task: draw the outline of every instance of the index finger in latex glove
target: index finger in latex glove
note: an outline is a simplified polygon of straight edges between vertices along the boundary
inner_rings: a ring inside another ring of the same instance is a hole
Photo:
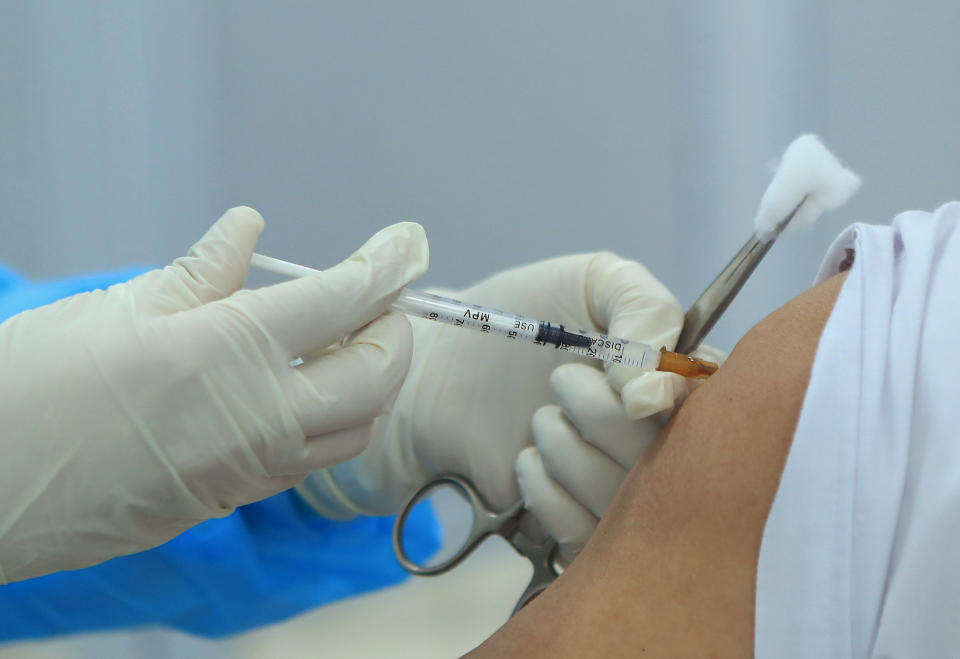
[[[542,406],[534,415],[532,427],[536,448],[527,448],[516,458],[515,469],[526,508],[532,512],[550,535],[558,540],[564,561],[570,561],[585,544],[630,469],[658,432],[660,424],[656,419],[630,420],[616,393],[606,381],[602,372],[588,365],[573,363],[557,367],[550,375],[550,386],[557,405]]]
[[[582,364],[569,364],[558,367],[551,375],[550,382],[557,404],[539,408],[533,418],[533,435],[541,457],[543,473],[566,491],[571,498],[599,518],[605,511],[627,473],[657,434],[661,424],[652,419],[634,421],[628,418],[617,394],[611,388],[600,371]],[[545,517],[544,507],[527,498],[528,507],[540,517]],[[556,524],[545,522],[549,528],[555,528]],[[527,480],[533,481],[532,472]]]
[[[595,256],[588,269],[586,279],[586,296],[589,311],[596,325],[605,328],[610,336],[646,343],[654,348],[674,346],[682,326],[683,314],[680,304],[664,285],[639,263],[621,258],[612,253],[604,252]],[[642,373],[630,366],[607,365],[607,377],[610,383],[619,392],[629,381],[639,377],[650,379],[652,383],[644,389],[642,402],[623,400],[632,418],[639,418],[673,406],[673,394],[671,380],[663,374],[654,372]]]
[[[307,355],[328,346],[382,314],[394,300],[401,289],[426,271],[428,264],[428,246],[422,226],[411,222],[402,222],[383,229],[372,237],[348,259],[329,269],[313,275],[251,291],[242,291],[217,303],[249,319],[282,345],[290,358]]]
[[[131,287],[140,293],[139,307],[161,313],[171,313],[197,307],[229,296],[239,290],[247,276],[251,256],[264,226],[264,220],[256,210],[245,206],[239,206],[227,210],[189,250],[187,255],[176,259],[171,265],[144,273],[130,282]]]
[[[167,291],[179,286],[182,298],[188,294],[195,296],[196,305],[220,299],[233,293],[241,287],[247,275],[251,255],[258,238],[264,227],[264,220],[256,210],[245,206],[230,208],[209,230],[205,235],[190,248],[186,256],[178,258],[164,270]]]
[[[558,541],[561,559],[564,564],[569,564],[586,543],[598,523],[599,516],[594,514],[548,474],[540,453],[536,447],[528,447],[519,453],[515,461],[515,469],[525,508],[531,512],[547,534]]]
[[[629,470],[656,435],[662,425],[652,419],[633,420],[629,418],[616,392],[612,390],[601,371],[584,364],[572,363],[559,366],[551,373],[550,384],[554,399],[582,438],[614,460],[624,469]],[[550,453],[541,445],[541,453]]]
[[[305,435],[316,437],[369,422],[388,411],[393,404],[409,368],[412,351],[412,331],[410,323],[404,315],[390,311],[359,331],[343,348],[328,353],[293,370],[299,377],[298,393],[294,397],[294,405]]]

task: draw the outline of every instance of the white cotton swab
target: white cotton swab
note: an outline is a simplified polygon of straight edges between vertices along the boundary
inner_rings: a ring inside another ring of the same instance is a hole
[[[860,177],[843,167],[837,159],[814,134],[805,134],[793,141],[785,151],[775,173],[762,198],[754,220],[756,231],[738,253],[690,308],[685,316],[684,323],[675,351],[686,354],[693,352],[721,316],[782,231],[810,228],[825,211],[834,210],[848,201],[860,186]]]
[[[843,167],[839,161],[822,143],[816,135],[806,134],[794,140],[785,151],[772,180],[761,199],[754,221],[758,237],[765,242],[775,238],[778,233],[777,227],[797,208],[797,212],[782,230],[810,229],[824,212],[836,209],[848,201],[857,192],[861,181],[855,173]]]

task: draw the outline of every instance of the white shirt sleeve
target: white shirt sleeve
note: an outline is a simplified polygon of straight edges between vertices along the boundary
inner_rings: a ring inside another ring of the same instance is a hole
[[[853,249],[855,260],[822,334],[792,446],[764,533],[758,568],[755,641],[757,657],[945,657],[960,654],[960,425],[960,399],[953,361],[960,322],[960,203],[950,203],[932,213],[910,212],[899,215],[890,226],[853,225],[841,234],[829,250],[817,280],[834,275]]]

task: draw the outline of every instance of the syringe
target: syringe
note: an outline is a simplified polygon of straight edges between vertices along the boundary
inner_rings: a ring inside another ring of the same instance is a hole
[[[563,324],[549,322],[411,289],[404,289],[391,307],[410,316],[444,323],[454,327],[471,329],[515,341],[562,350],[581,356],[643,369],[673,372],[688,377],[701,379],[709,377],[719,367],[715,363],[653,347],[647,344],[583,330],[569,331]],[[255,253],[250,260],[252,266],[294,278],[315,274],[322,271]]]

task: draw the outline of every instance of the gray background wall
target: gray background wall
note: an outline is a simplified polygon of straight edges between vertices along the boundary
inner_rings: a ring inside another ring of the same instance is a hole
[[[245,202],[262,210],[268,221],[262,251],[319,267],[339,260],[378,228],[400,219],[417,219],[427,227],[433,248],[428,284],[460,286],[507,266],[562,253],[609,248],[645,262],[687,305],[748,235],[753,211],[771,173],[767,166],[796,134],[813,130],[866,180],[859,197],[812,232],[778,244],[711,339],[727,349],[749,325],[807,285],[825,247],[844,224],[856,219],[884,222],[904,208],[929,208],[956,197],[958,20],[960,5],[946,0],[924,3],[853,3],[801,0],[778,2],[279,2],[6,2],[0,21],[0,258],[34,276],[51,276],[136,263],[164,263],[183,252],[227,206]]]
[[[768,165],[797,134],[813,130],[865,180],[859,196],[812,232],[784,240],[774,249],[710,339],[728,350],[748,326],[807,286],[831,237],[852,220],[887,222],[901,209],[934,207],[958,196],[960,4],[949,0],[907,3],[812,0],[592,2],[176,2],[116,0],[99,2],[3,2],[0,11],[0,258],[33,276],[45,277],[138,263],[163,264],[183,252],[227,206],[243,203],[258,207],[268,219],[262,252],[321,267],[339,260],[380,227],[402,218],[422,221],[432,241],[432,266],[425,283],[458,287],[509,265],[575,251],[611,249],[643,261],[688,305],[749,234],[752,215],[771,174]]]

